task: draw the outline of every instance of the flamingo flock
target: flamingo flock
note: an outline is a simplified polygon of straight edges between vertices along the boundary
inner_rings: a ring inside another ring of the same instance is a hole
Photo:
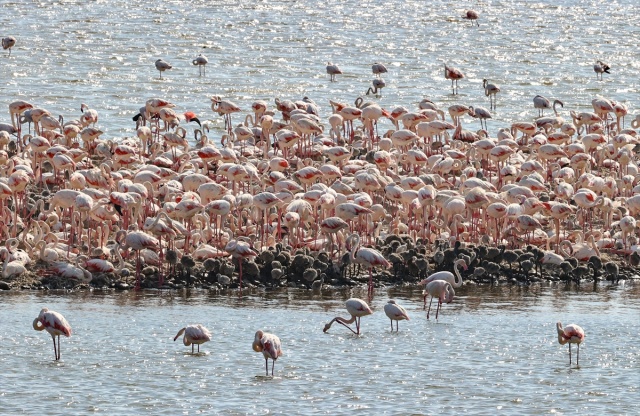
[[[55,360],[60,361],[60,334],[70,338],[72,331],[70,325],[60,313],[43,308],[33,322],[32,326],[37,331],[46,330],[52,337],[54,349]],[[271,376],[273,377],[275,362],[283,353],[280,338],[273,334],[258,330],[255,334],[251,348],[256,352],[261,352],[265,360],[265,368],[266,376],[269,377],[268,359],[272,360]],[[324,326],[323,332],[326,333],[334,322],[338,322],[352,331],[355,335],[360,336],[360,318],[374,313],[365,300],[357,298],[351,298],[346,301],[347,312],[351,315],[351,319],[336,317]],[[181,328],[174,338],[174,342],[183,335],[183,345],[192,347],[191,355],[195,354],[194,345],[198,346],[196,353],[200,354],[200,344],[211,341],[212,335],[208,329],[199,323]],[[576,366],[579,366],[579,348],[585,337],[584,329],[574,323],[563,328],[562,324],[558,321],[557,328],[558,342],[562,345],[569,343],[570,366],[572,362],[571,353],[571,344],[578,344]],[[393,333],[393,321],[396,320],[396,332],[398,332],[399,320],[410,320],[405,308],[392,299],[383,308],[385,313],[391,322],[391,332]],[[447,302],[451,301],[453,295],[450,282],[443,280],[433,280],[427,284],[427,290],[434,296],[447,296]],[[355,332],[349,325],[355,322],[356,326]],[[59,341],[56,346],[56,335]]]
[[[488,114],[488,110],[456,103],[445,110],[426,98],[413,111],[403,106],[387,109],[359,97],[354,104],[330,100],[331,113],[324,124],[319,104],[307,97],[297,101],[276,99],[273,108],[266,101],[256,101],[242,123],[233,122],[231,116],[244,110],[227,98],[212,96],[212,114],[225,118],[225,128],[217,139],[209,139],[214,124],[161,98],[149,98],[135,115],[135,137],[103,139],[98,111],[83,103],[75,120],[67,120],[24,100],[9,104],[10,122],[0,134],[0,202],[3,278],[10,280],[37,270],[50,286],[59,278],[80,285],[108,286],[134,275],[136,289],[196,284],[221,287],[263,286],[299,285],[305,287],[358,284],[367,270],[369,296],[382,284],[423,281],[431,271],[455,273],[477,281],[530,283],[543,278],[577,283],[586,279],[619,281],[638,256],[637,216],[640,212],[637,123],[625,127],[626,105],[603,97],[592,99],[593,112],[570,110],[566,120],[562,102],[537,95],[532,99],[539,117],[500,128],[494,138],[484,127],[476,131],[463,129],[464,117]],[[501,90],[484,79],[485,95],[493,96]],[[444,66],[454,88],[458,69]],[[614,263],[623,267],[622,273],[608,273]],[[374,73],[383,73],[383,64],[375,64]],[[553,108],[554,116],[544,115],[543,110]],[[34,132],[23,130],[32,123]]]

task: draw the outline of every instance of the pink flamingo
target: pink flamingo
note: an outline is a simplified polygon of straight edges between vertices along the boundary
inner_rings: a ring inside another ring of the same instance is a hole
[[[579,326],[575,324],[570,324],[563,328],[561,322],[557,322],[557,326],[558,342],[562,345],[569,343],[570,365],[572,360],[571,355],[571,344],[578,344],[578,351],[577,355],[576,364],[577,366],[579,362],[579,349],[580,345],[585,338],[585,334],[583,329]]]
[[[351,315],[351,319],[348,320],[340,317],[336,317],[326,324],[323,330],[326,333],[334,322],[337,322],[343,325],[353,332],[354,334],[359,335],[360,331],[360,317],[369,315],[373,313],[369,306],[364,300],[357,298],[351,298],[346,301],[347,312]],[[348,325],[355,322],[356,326],[356,332]]]
[[[455,95],[457,92],[458,84],[458,79],[462,79],[466,76],[458,69],[453,67],[450,67],[445,64],[445,79],[450,79],[452,82],[452,93]],[[454,81],[455,83],[455,89],[454,86]]]
[[[373,268],[378,267],[389,268],[391,265],[378,250],[367,248],[359,248],[360,242],[360,236],[354,233],[348,238],[347,242],[353,245],[350,254],[350,261],[353,263],[360,264],[368,268],[370,273],[368,287],[369,294],[371,295],[373,291],[372,272]]]
[[[451,284],[444,280],[435,280],[430,282],[426,286],[426,292],[431,295],[431,299],[427,315],[427,319],[429,319],[429,314],[432,302],[434,297],[438,296],[438,304],[436,314],[436,321],[438,318],[438,314],[442,304],[443,300],[449,303],[453,300],[455,293],[453,288]],[[426,295],[425,298],[426,301]]]
[[[283,355],[280,339],[275,334],[266,333],[262,330],[258,330],[255,335],[252,345],[253,350],[257,352],[262,352],[265,359],[265,365],[266,375],[269,376],[268,367],[268,359],[272,358],[272,370],[271,372],[272,378],[274,373],[274,365],[277,358]]]
[[[195,325],[189,325],[179,330],[177,334],[174,338],[175,342],[180,336],[184,334],[183,340],[183,344],[186,346],[192,345],[192,355],[194,352],[194,345],[198,345],[198,354],[199,352],[199,345],[211,340],[211,334],[209,330],[205,327],[199,324]]]
[[[242,241],[236,240],[232,240],[225,246],[225,251],[229,253],[232,257],[238,259],[239,269],[239,284],[240,292],[242,289],[242,263],[244,259],[250,259],[256,257],[259,253],[251,247],[249,243]]]
[[[159,243],[156,238],[142,231],[131,231],[126,234],[125,241],[126,245],[137,252],[136,267],[136,290],[140,290],[140,251],[144,249],[150,249],[156,251],[159,249]]]
[[[33,328],[38,331],[46,330],[52,337],[54,348],[55,359],[57,362],[60,358],[60,334],[70,338],[72,331],[70,325],[60,313],[54,311],[50,311],[46,308],[43,308],[40,312],[38,317],[33,320]],[[58,344],[56,349],[55,337],[58,336]]]
[[[387,304],[384,307],[384,312],[389,318],[391,322],[391,331],[393,331],[393,321],[396,320],[396,333],[398,329],[399,320],[409,320],[408,314],[404,308],[396,303],[395,300],[389,300]]]

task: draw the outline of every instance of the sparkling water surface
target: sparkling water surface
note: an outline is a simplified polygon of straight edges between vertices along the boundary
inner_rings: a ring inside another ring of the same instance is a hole
[[[292,291],[250,294],[239,300],[235,295],[132,293],[0,293],[0,414],[80,414],[364,414],[635,414],[640,406],[640,370],[639,366],[640,292],[637,284],[566,289],[561,286],[497,287],[464,286],[452,304],[445,305],[438,323],[426,320],[419,291],[396,290],[378,291],[372,303],[375,314],[362,320],[363,336],[357,337],[338,326],[323,334],[322,325],[336,315],[346,316],[343,300],[366,293]],[[20,98],[68,119],[79,117],[81,102],[98,110],[103,138],[116,139],[136,134],[131,118],[148,98],[161,97],[216,123],[218,139],[223,127],[222,119],[211,111],[209,97],[216,94],[235,102],[247,113],[253,100],[313,98],[326,118],[329,99],[351,102],[371,86],[371,63],[382,62],[389,68],[382,97],[366,97],[389,109],[401,104],[411,109],[426,96],[445,108],[454,103],[489,107],[481,86],[483,77],[501,86],[489,132],[515,121],[531,121],[536,114],[531,99],[537,94],[564,101],[563,117],[568,118],[568,110],[591,111],[591,102],[598,94],[627,104],[634,115],[640,84],[640,18],[635,1],[366,1],[317,2],[305,1],[109,1],[0,1],[0,36],[13,35],[19,40],[10,57],[0,50],[0,122],[9,122],[8,103]],[[50,336],[30,328],[42,306],[62,312],[73,327],[73,337],[62,340],[62,362],[54,362]],[[282,338],[284,355],[276,364],[276,379],[264,378],[264,359],[250,349],[253,335],[260,327]],[[587,333],[580,355],[580,367],[569,366],[567,347],[557,344],[555,322],[581,324]],[[171,340],[182,326],[199,322],[212,329],[214,340],[202,346],[200,355],[192,356],[189,348]],[[391,333],[382,306],[391,295],[408,309],[412,321],[400,323],[400,333]],[[458,67],[467,75],[455,97],[443,75],[443,63]],[[339,64],[345,74],[332,84],[324,70],[327,60]],[[612,72],[598,82],[592,68],[598,58],[609,63]],[[480,27],[473,27],[460,17],[467,7],[481,12]],[[191,61],[199,52],[209,57],[206,76],[200,76]],[[153,64],[160,57],[174,65],[160,80]],[[465,128],[476,130],[480,123],[466,119]]]
[[[639,382],[640,285],[627,285],[572,288],[561,286],[502,287],[462,286],[453,303],[444,305],[438,320],[426,319],[419,290],[398,289],[378,290],[371,304],[375,314],[362,318],[362,333],[359,338],[338,324],[323,334],[323,325],[336,315],[347,316],[343,303],[349,296],[366,296],[365,291],[308,291],[256,292],[239,299],[237,295],[199,292],[163,293],[152,291],[137,293],[49,293],[17,292],[0,294],[0,370],[3,376],[0,412],[58,415],[95,413],[116,414],[190,414],[209,413],[232,414],[433,414],[450,413],[489,414],[635,414],[640,403]],[[50,335],[32,330],[31,323],[43,306],[63,313],[73,329],[72,337],[61,339],[61,362],[54,362]],[[250,349],[257,328],[277,334],[282,340],[284,355],[275,362],[275,378],[265,377],[263,356]],[[579,367],[569,364],[568,347],[558,345],[555,322],[581,324],[587,335],[581,347]],[[201,346],[201,353],[192,355],[190,347],[172,339],[181,327],[198,322],[212,330],[213,340]],[[398,333],[390,331],[390,323],[381,308],[391,296],[407,309],[411,320],[400,322]]]

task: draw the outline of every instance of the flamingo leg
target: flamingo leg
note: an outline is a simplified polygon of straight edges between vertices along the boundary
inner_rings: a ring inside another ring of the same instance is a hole
[[[265,358],[265,366],[266,376],[270,375],[269,374],[268,371],[268,358]]]
[[[347,328],[355,334],[357,334],[357,332],[353,330],[350,326],[340,321],[335,321],[341,324]]]
[[[580,345],[579,343],[577,349],[577,353],[576,366],[580,365],[579,364],[579,353]]]
[[[272,378],[274,375],[274,369],[275,361],[276,360],[272,359],[272,373],[271,371]]]
[[[240,294],[242,290],[242,258],[239,258],[239,272]]]
[[[359,335],[360,327],[360,319],[362,318],[358,317],[356,319],[356,323],[357,333],[355,334]]]
[[[54,355],[56,362],[58,359],[58,355],[56,347],[55,337],[56,336],[52,335],[52,339],[54,348]]]
[[[432,305],[433,297],[433,295],[431,298],[429,307],[427,315],[427,319],[429,319],[429,315],[431,306]]]

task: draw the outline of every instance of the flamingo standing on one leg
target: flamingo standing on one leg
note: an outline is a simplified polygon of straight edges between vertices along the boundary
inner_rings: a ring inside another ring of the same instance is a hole
[[[579,326],[575,324],[570,324],[563,328],[561,322],[557,322],[557,326],[558,342],[562,345],[569,343],[570,365],[572,360],[571,357],[571,344],[578,344],[578,351],[577,355],[576,364],[577,366],[579,363],[579,349],[580,345],[585,338],[585,334],[583,329]]]
[[[55,359],[56,361],[60,359],[60,334],[70,338],[72,331],[70,325],[60,313],[54,311],[50,311],[46,308],[43,308],[40,312],[38,317],[33,320],[33,328],[38,331],[46,330],[52,337],[54,348]],[[55,337],[58,336],[58,344],[56,349]]]
[[[398,329],[399,320],[409,320],[408,314],[404,308],[396,303],[395,300],[389,300],[387,304],[384,307],[384,312],[389,318],[391,322],[391,331],[393,331],[393,321],[396,320],[396,333]]]
[[[442,304],[443,300],[449,303],[453,300],[455,293],[452,285],[448,282],[444,280],[434,280],[436,281],[429,282],[426,286],[426,291],[431,295],[431,299],[427,315],[427,319],[429,319],[429,315],[432,302],[434,297],[438,296],[438,304],[436,314],[436,321],[438,318],[438,314]]]
[[[347,312],[351,315],[351,319],[348,320],[341,317],[336,317],[326,324],[323,330],[326,333],[334,322],[337,322],[343,325],[353,332],[354,334],[359,335],[360,331],[360,318],[363,316],[369,315],[373,313],[369,306],[364,300],[357,298],[351,298],[346,301]],[[355,322],[356,324],[356,332],[348,325]]]
[[[259,329],[255,334],[255,336],[252,345],[253,350],[257,352],[262,352],[265,359],[265,365],[266,375],[269,376],[268,367],[268,359],[272,358],[272,369],[271,374],[273,377],[275,362],[277,358],[283,355],[281,347],[280,338],[273,334],[267,333]]]
[[[181,329],[174,338],[174,342],[184,333],[183,344],[186,346],[192,345],[192,355],[194,352],[194,345],[198,345],[198,354],[199,352],[199,345],[203,343],[207,342],[211,340],[211,334],[209,330],[205,327],[199,324],[194,325],[189,325]]]

